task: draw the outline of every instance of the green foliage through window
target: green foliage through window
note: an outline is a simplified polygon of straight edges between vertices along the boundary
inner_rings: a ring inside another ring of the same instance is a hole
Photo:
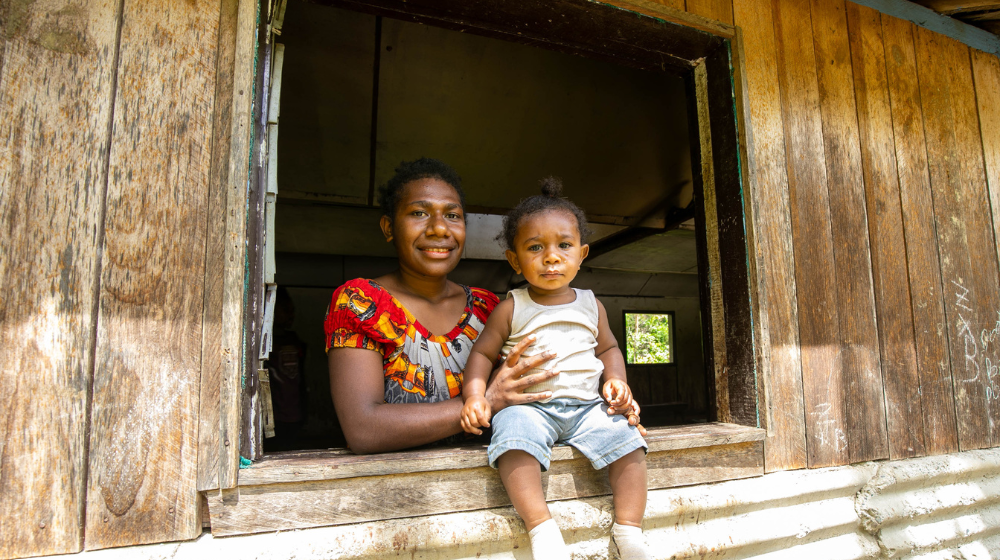
[[[660,314],[646,313],[625,313],[626,349],[627,364],[650,364],[673,363],[672,323],[673,315],[669,313]]]

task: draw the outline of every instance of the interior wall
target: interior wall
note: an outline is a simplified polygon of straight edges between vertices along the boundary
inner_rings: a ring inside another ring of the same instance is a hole
[[[691,176],[687,129],[687,107],[683,81],[672,74],[644,71],[515,43],[385,18],[381,19],[379,36],[375,17],[294,0],[289,3],[281,39],[285,47],[279,152],[279,204],[287,206],[285,226],[290,233],[279,239],[280,251],[346,253],[338,250],[318,251],[297,243],[311,238],[305,224],[340,221],[345,211],[312,203],[371,205],[374,187],[385,184],[401,161],[427,156],[441,159],[456,168],[463,180],[468,205],[501,211],[538,192],[538,180],[553,173],[564,180],[567,195],[584,208],[592,220],[616,223],[641,216],[665,200],[681,208],[690,202]],[[605,196],[611,188],[621,196]]]
[[[654,415],[650,408],[649,425],[705,420],[707,404],[697,281],[695,274],[656,274],[599,270],[584,268],[573,283],[575,287],[593,290],[606,308],[610,325],[621,347],[624,343],[623,310],[654,310],[673,311],[675,315],[675,364],[661,368],[633,367],[628,368],[629,381],[641,404],[675,403],[668,414]],[[286,287],[295,306],[294,332],[306,345],[305,378],[307,387],[308,419],[302,430],[302,447],[338,447],[344,445],[330,397],[323,329],[323,321],[334,290],[345,281],[359,277],[374,278],[395,270],[395,258],[319,255],[278,253],[276,281]],[[501,296],[520,279],[505,261],[463,260],[449,278],[457,282],[491,290]],[[632,293],[631,297],[620,295],[627,292]]]

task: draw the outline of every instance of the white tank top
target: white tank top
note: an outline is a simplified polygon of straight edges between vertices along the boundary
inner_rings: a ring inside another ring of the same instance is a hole
[[[573,302],[557,305],[540,305],[532,300],[526,288],[509,291],[514,303],[511,332],[502,350],[504,356],[522,339],[531,334],[535,335],[537,341],[525,351],[523,356],[532,356],[550,350],[556,353],[556,358],[526,373],[535,373],[550,369],[558,370],[560,374],[552,379],[528,388],[525,392],[553,391],[553,398],[573,398],[590,401],[600,398],[599,392],[600,378],[603,371],[603,364],[596,356],[599,311],[597,301],[592,291],[575,289],[576,298]]]

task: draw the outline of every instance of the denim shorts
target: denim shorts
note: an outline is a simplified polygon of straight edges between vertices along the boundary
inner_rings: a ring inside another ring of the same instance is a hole
[[[647,449],[647,445],[635,426],[630,426],[623,415],[608,416],[606,403],[602,401],[581,401],[576,398],[552,399],[546,403],[531,403],[506,407],[496,414],[491,421],[492,437],[488,450],[489,464],[496,469],[498,458],[509,450],[520,450],[526,452],[538,460],[544,472],[549,469],[552,446],[556,443],[565,443],[573,446],[589,459],[595,469],[601,469],[639,448]]]

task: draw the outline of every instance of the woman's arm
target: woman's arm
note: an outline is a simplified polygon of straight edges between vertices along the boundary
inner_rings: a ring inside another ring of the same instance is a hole
[[[335,408],[348,445],[353,452],[360,454],[392,451],[427,444],[460,432],[459,418],[462,405],[461,398],[434,403],[390,404],[384,402],[384,385],[383,358],[380,353],[366,349],[348,348],[331,348],[328,353],[328,359],[331,393]]]
[[[384,379],[382,354],[370,350],[353,348],[331,348],[328,353],[331,394],[338,417],[349,447],[354,453],[363,454],[393,451],[430,443],[460,432],[460,415],[463,405],[462,399],[455,398],[435,403],[389,404],[384,402]],[[549,393],[523,393],[524,389],[554,376],[556,372],[549,371],[522,377],[524,373],[550,359],[551,354],[543,354],[520,360],[520,354],[534,339],[525,339],[511,351],[506,360],[495,373],[486,391],[486,397],[494,413],[510,405],[536,401],[549,397]]]

